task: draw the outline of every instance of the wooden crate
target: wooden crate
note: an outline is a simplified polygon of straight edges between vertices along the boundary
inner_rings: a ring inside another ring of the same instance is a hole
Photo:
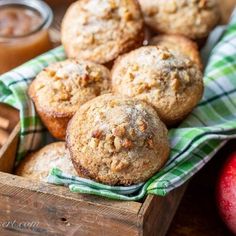
[[[116,201],[90,195],[84,195],[72,193],[66,187],[56,186],[45,183],[33,181],[28,179],[11,174],[15,157],[20,127],[18,123],[12,132],[8,141],[0,152],[0,236],[23,235],[87,235],[108,235],[117,236],[124,235],[128,236],[143,235],[156,235],[161,236],[165,234],[174,215],[185,190],[186,185],[172,192],[166,197],[159,197],[151,195],[147,196],[142,202],[134,202]]]
[[[166,197],[159,197],[151,195],[147,196],[142,202],[127,202],[110,200],[95,196],[70,193],[67,188],[50,185],[45,183],[37,182],[11,174],[13,167],[17,145],[20,126],[17,124],[11,134],[8,141],[0,151],[0,236],[23,235],[77,235],[81,236],[92,235],[102,236],[110,235],[115,236],[126,235],[124,236],[146,235],[151,236],[153,235],[164,236],[170,224],[185,190],[187,185],[181,187],[172,192]],[[62,0],[45,0],[53,6],[55,17],[52,29],[58,38],[61,19],[68,5],[59,4]],[[235,5],[236,0],[226,0],[222,6],[222,10],[224,22],[227,22],[229,14],[232,10],[232,6]],[[3,107],[0,103],[0,113]],[[74,0],[67,0],[71,2]]]

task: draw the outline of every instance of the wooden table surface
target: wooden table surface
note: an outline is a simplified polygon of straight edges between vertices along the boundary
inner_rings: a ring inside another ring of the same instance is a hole
[[[215,197],[215,190],[219,172],[226,158],[232,151],[232,150],[236,150],[236,140],[232,140],[197,174],[191,180],[184,196],[182,200],[169,230],[166,236],[230,236],[232,235],[226,228],[220,218],[217,211],[217,207]]]

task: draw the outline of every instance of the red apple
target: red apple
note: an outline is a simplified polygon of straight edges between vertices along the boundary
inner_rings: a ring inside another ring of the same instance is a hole
[[[236,152],[229,156],[229,158],[224,165],[220,175],[217,187],[217,201],[220,214],[222,218],[225,223],[234,234],[236,234]]]

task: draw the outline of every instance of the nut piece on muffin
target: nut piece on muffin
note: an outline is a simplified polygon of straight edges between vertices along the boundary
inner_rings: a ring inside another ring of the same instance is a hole
[[[180,34],[193,39],[201,39],[205,38],[216,25],[219,21],[220,12],[219,11],[218,0],[139,0],[144,16],[145,21],[147,25],[157,32],[167,33],[172,34]]]
[[[185,118],[197,104],[201,98],[203,93],[203,80],[201,71],[197,65],[193,61],[176,51],[156,46],[147,46],[135,50],[127,54],[122,56],[116,61],[112,71],[112,88],[114,93],[124,96],[141,99],[148,102],[154,106],[162,121],[168,126],[176,124]]]
[[[47,177],[52,168],[56,167],[60,169],[64,172],[71,175],[77,175],[72,163],[70,159],[68,150],[66,150],[65,146],[65,142],[56,142],[58,143],[53,143],[48,145],[36,152],[28,155],[20,164],[17,169],[16,172],[17,175],[29,178],[35,180],[47,182]]]
[[[162,123],[153,107],[145,102],[140,100],[123,98],[107,94],[94,99],[81,106],[75,115],[71,120],[68,126],[66,140],[67,146],[70,152],[71,158],[75,168],[79,176],[92,179],[105,184],[114,185],[123,185],[125,186],[138,183],[143,182],[152,176],[166,163],[169,153],[169,148],[167,130],[164,124]]]
[[[37,112],[45,125],[54,137],[60,139],[64,139],[68,122],[82,104],[95,97],[110,91],[110,73],[108,69],[101,65],[92,62],[77,60],[66,60],[66,61],[54,63],[42,71],[31,84],[28,92],[36,107]]]
[[[62,24],[62,43],[69,58],[79,58],[97,62],[97,63],[104,64],[112,61],[119,55],[141,46],[144,38],[144,30],[143,19],[140,7],[136,0],[80,0],[71,5],[67,11]]]
[[[165,47],[172,50],[175,50],[187,56],[194,62],[198,65],[201,70],[203,70],[203,67],[200,55],[200,52],[199,52],[197,43],[183,36],[179,35],[170,35],[164,34],[166,35],[160,35],[153,37],[150,41],[150,45],[155,45],[161,47]]]

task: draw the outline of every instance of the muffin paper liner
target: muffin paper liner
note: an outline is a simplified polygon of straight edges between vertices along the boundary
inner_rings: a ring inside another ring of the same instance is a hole
[[[204,54],[204,61],[209,57],[204,76],[205,91],[202,99],[198,105],[190,115],[182,122],[178,128],[171,129],[169,132],[169,137],[171,148],[171,154],[169,159],[165,166],[155,175],[146,182],[141,184],[127,187],[105,185],[86,179],[69,175],[56,168],[51,171],[48,177],[48,182],[59,185],[64,185],[69,187],[70,191],[74,192],[98,195],[112,199],[125,200],[139,200],[148,194],[152,194],[163,196],[187,181],[206,164],[225,143],[230,139],[236,138],[236,16],[234,13],[231,21],[225,29],[223,36],[219,37],[219,29],[222,33],[222,27],[217,29],[213,31],[206,46],[203,50]],[[5,74],[0,77],[0,102],[6,103],[15,107],[20,110],[20,120],[21,126],[19,147],[17,152],[16,165],[23,159],[27,152],[35,150],[49,142],[50,138],[48,132],[41,122],[37,115],[33,104],[27,94],[27,89],[30,83],[40,71],[51,63],[65,59],[65,54],[63,48],[59,47],[42,55],[15,69]],[[213,44],[214,38],[220,39],[210,54],[208,53]]]

